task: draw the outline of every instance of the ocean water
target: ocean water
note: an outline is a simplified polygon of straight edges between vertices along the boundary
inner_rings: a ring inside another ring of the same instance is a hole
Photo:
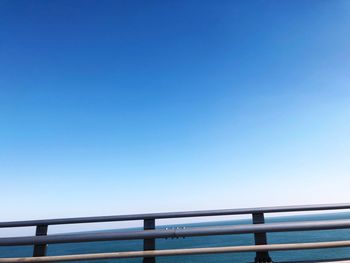
[[[244,245],[250,245],[254,244],[253,234],[246,234],[242,235],[230,235],[188,238],[182,239],[160,239],[156,241],[156,245],[157,249],[187,248],[225,246]],[[119,241],[97,242],[49,245],[48,250],[48,255],[62,255],[105,252],[128,251],[142,250],[142,241],[138,240],[136,241]],[[268,240],[269,244],[280,243],[315,242],[322,241],[350,240],[350,228],[343,230],[302,231],[298,232],[268,233]],[[337,248],[333,249],[269,252],[274,262],[294,262],[310,260],[323,260],[339,258],[350,258],[350,248]],[[184,256],[158,257],[157,262],[164,263],[176,263],[180,262],[197,263],[216,262],[220,263],[237,262],[253,262],[255,255],[254,253],[230,253],[226,254]],[[350,219],[350,213],[331,214],[281,217],[277,218],[266,218],[266,222],[300,221],[311,220],[342,219]],[[20,247],[0,247],[0,257],[17,257],[32,256],[32,246],[22,246]],[[236,220],[234,221],[225,221],[205,223],[180,225],[180,226],[193,227],[215,225],[231,225],[246,224],[252,222],[249,220]],[[87,261],[90,262],[100,262],[109,263],[113,262],[128,263],[135,263],[142,262],[142,259],[115,259],[111,260]],[[175,227],[179,225],[173,225],[170,227]],[[158,228],[163,228],[166,226],[161,226]]]

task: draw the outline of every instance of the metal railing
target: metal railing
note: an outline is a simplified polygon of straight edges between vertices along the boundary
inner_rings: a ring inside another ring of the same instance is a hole
[[[302,249],[311,249],[331,247],[341,247],[350,246],[350,241],[342,241],[307,243],[285,244],[267,244],[267,232],[281,232],[338,229],[350,228],[350,219],[342,220],[330,220],[295,222],[265,223],[264,214],[269,213],[277,213],[350,209],[350,203],[342,204],[295,206],[286,206],[240,209],[215,210],[159,213],[92,217],[71,218],[6,222],[0,222],[0,228],[36,226],[36,236],[18,237],[8,237],[0,238],[0,246],[10,246],[33,245],[33,257],[27,258],[0,258],[0,262],[36,262],[55,262],[114,258],[121,258],[142,257],[144,263],[155,262],[157,256],[204,254],[246,252],[256,252],[255,262],[272,262],[268,251]],[[156,239],[202,236],[242,234],[254,234],[255,246],[242,246],[186,249],[156,250]],[[143,251],[105,253],[61,256],[46,256],[48,244],[124,240],[134,240],[143,239]],[[156,229],[156,219],[162,219],[217,216],[239,215],[252,214],[252,224],[220,226],[196,227],[190,228]],[[126,221],[134,220],[143,220],[143,230],[123,231],[94,232],[70,234],[59,234],[47,235],[48,227],[54,225]]]

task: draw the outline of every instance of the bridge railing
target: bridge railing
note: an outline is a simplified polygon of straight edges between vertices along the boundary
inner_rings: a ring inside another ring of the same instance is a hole
[[[155,262],[157,256],[172,255],[184,255],[214,253],[229,253],[251,251],[256,252],[255,262],[272,262],[268,251],[280,250],[307,249],[350,246],[350,241],[344,241],[286,244],[274,244],[268,245],[266,232],[281,232],[338,229],[350,228],[350,219],[344,220],[330,220],[297,222],[265,223],[264,215],[268,213],[279,213],[336,210],[350,209],[350,203],[344,204],[333,204],[294,206],[262,207],[254,208],[176,212],[107,216],[54,219],[4,222],[0,222],[0,228],[19,227],[25,227],[32,226],[36,227],[36,235],[25,237],[8,237],[0,238],[0,246],[33,245],[33,257],[25,258],[26,262],[52,262],[97,259],[138,257],[142,257],[144,263]],[[243,234],[254,233],[255,246],[243,246],[193,249],[156,250],[156,239],[201,236]],[[135,239],[143,239],[143,251],[107,253],[64,256],[47,256],[47,244],[124,240],[132,240]],[[164,229],[156,229],[156,220],[162,219],[238,215],[251,214],[253,224],[241,225]],[[59,234],[47,235],[48,227],[52,225],[57,225],[91,223],[125,221],[133,221],[136,220],[143,220],[143,230],[127,231],[123,232],[117,231],[69,234]],[[23,262],[23,258],[0,258],[0,262]]]

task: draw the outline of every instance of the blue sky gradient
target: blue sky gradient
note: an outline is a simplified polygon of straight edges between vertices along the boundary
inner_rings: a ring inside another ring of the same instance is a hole
[[[2,1],[0,5],[0,166],[1,185],[0,195],[2,202],[0,220],[183,210],[226,208],[252,206],[347,202],[350,172],[350,5],[348,1],[102,1]]]

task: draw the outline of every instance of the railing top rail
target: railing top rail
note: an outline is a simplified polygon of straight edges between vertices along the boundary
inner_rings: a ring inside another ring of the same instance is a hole
[[[177,212],[154,213],[125,215],[105,216],[85,217],[69,218],[34,220],[22,221],[0,222],[0,228],[11,227],[22,227],[42,225],[55,225],[68,224],[91,223],[109,222],[118,221],[129,221],[149,219],[165,219],[178,218],[199,217],[216,216],[239,215],[258,213],[268,213],[291,212],[314,211],[336,210],[345,209],[350,209],[350,203],[343,203],[339,204],[323,204],[311,205],[289,206],[263,207],[251,208],[230,209],[216,210],[191,211]]]
[[[0,238],[0,246],[36,245],[46,244],[84,242],[104,241],[127,240],[159,238],[172,238],[187,237],[202,236],[217,235],[240,234],[275,232],[303,231],[318,230],[343,229],[350,228],[350,219],[344,220],[325,220],[313,221],[291,222],[268,223],[262,224],[233,225],[227,226],[217,226],[205,227],[185,228],[163,229],[147,230],[125,231],[113,231],[93,233],[63,234],[58,234],[46,236],[11,237],[4,238]]]

